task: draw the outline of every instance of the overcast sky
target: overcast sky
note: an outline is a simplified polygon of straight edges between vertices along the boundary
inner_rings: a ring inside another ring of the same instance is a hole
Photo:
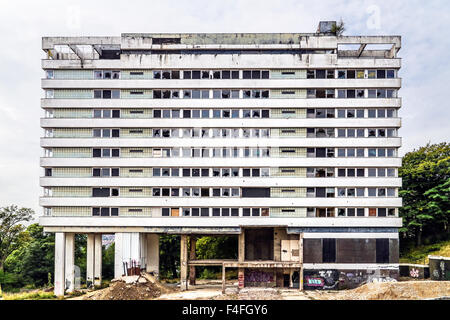
[[[402,48],[398,55],[403,59],[400,75],[402,82],[400,93],[403,103],[400,113],[402,124],[400,134],[403,138],[402,154],[428,143],[450,141],[449,117],[450,41],[449,31],[450,11],[450,1],[391,1],[303,1],[293,0],[277,1],[273,0],[241,1],[236,0],[138,1],[129,0],[115,1],[45,1],[0,0],[0,64],[2,73],[0,83],[0,207],[12,204],[31,208],[41,215],[38,201],[42,191],[39,185],[39,176],[43,173],[38,163],[42,152],[39,145],[39,138],[44,134],[38,122],[43,113],[40,108],[40,98],[44,96],[40,83],[42,77],[41,60],[44,56],[41,46],[41,36],[116,36],[128,32],[301,32],[315,32],[319,21],[344,19],[347,35],[402,35]]]

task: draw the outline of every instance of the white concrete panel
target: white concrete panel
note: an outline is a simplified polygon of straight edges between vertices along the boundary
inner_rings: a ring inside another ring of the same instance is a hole
[[[315,54],[291,55],[274,55],[266,54],[262,56],[257,54],[247,54],[243,55],[233,54],[219,56],[203,54],[201,60],[195,55],[173,55],[163,55],[165,59],[160,59],[160,55],[149,56],[140,64],[136,55],[127,57],[125,54],[121,60],[85,60],[82,67],[80,60],[58,60],[42,59],[41,65],[43,69],[49,69],[70,68],[79,69],[83,67],[87,69],[117,69],[128,68],[132,69],[141,68],[146,69],[161,68],[200,69],[208,65],[212,66],[211,69],[218,68],[248,68],[271,69],[280,69],[280,66],[287,69],[300,68],[329,68],[331,64],[337,68],[399,68],[401,65],[401,59],[361,59],[339,58],[334,54],[314,55]]]
[[[77,227],[81,226],[100,227],[123,227],[125,231],[127,227],[157,227],[161,226],[166,227],[229,227],[252,226],[275,226],[298,227],[347,227],[350,225],[353,227],[402,227],[402,218],[380,217],[351,217],[329,218],[296,218],[292,217],[286,218],[252,217],[242,217],[236,218],[228,217],[159,217],[157,218],[147,217],[50,217],[39,217],[39,223],[45,227]]]
[[[126,187],[141,186],[152,186],[165,187],[170,186],[213,187],[239,187],[243,186],[248,187],[375,187],[379,186],[390,187],[401,187],[401,178],[317,178],[276,177],[258,178],[252,178],[242,177],[238,178],[194,177],[181,177],[177,178],[173,177],[133,178],[125,178],[121,177],[109,178],[54,178],[49,177],[40,179],[40,185],[44,187],[69,186],[100,186],[109,187],[122,186]]]
[[[240,108],[249,108],[253,107],[258,108],[287,108],[325,108],[350,107],[359,107],[363,108],[372,107],[376,108],[391,107],[401,107],[401,98],[383,99],[374,99],[370,98],[360,99],[341,99],[337,98],[323,99],[276,99],[272,98],[266,99],[49,99],[41,98],[41,108],[92,108],[99,107],[142,108],[142,107],[153,108],[235,108],[238,104]]]

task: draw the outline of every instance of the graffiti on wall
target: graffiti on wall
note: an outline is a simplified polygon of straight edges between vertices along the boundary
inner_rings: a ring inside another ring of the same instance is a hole
[[[245,282],[274,282],[274,278],[273,271],[269,272],[268,272],[256,270],[247,271],[246,269],[245,276]]]
[[[412,268],[410,271],[410,277],[415,278],[419,278],[419,269],[415,268]]]
[[[336,270],[304,270],[304,289],[317,289],[330,290],[337,289],[339,282],[339,272]]]
[[[340,289],[355,288],[363,284],[373,282],[395,282],[398,277],[398,270],[394,269],[381,269],[377,270],[304,270],[304,287],[306,290],[310,289],[335,290]]]
[[[437,257],[431,257],[430,255],[429,260],[429,264],[431,276],[431,280],[442,280],[446,281],[450,280],[450,260],[449,258]]]

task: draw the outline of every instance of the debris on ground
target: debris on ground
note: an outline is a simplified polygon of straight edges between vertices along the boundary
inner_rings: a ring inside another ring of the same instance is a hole
[[[124,276],[118,279],[112,279],[110,286],[104,289],[94,291],[87,294],[82,298],[85,300],[148,300],[156,298],[163,294],[169,293],[173,291],[173,289],[167,287],[162,284],[152,275],[145,273],[141,273],[141,275],[129,276]]]
[[[298,291],[298,289],[276,288],[249,288],[237,289],[237,284],[230,280],[223,295],[221,285],[211,284],[200,284],[193,286],[187,291],[181,291],[177,288],[172,288],[159,282],[154,276],[145,273],[140,276],[123,277],[112,281],[108,288],[86,294],[82,299],[93,300],[147,300],[151,299],[166,300],[259,300],[415,300],[434,299],[450,297],[450,281],[432,281],[428,280],[418,281],[384,282],[367,283],[355,289],[334,291],[322,290]]]
[[[331,291],[324,291],[318,290],[305,292],[309,299],[318,300],[416,300],[433,299],[450,296],[450,281],[406,281],[404,282],[382,282],[368,283],[354,289],[349,290]],[[295,299],[295,295],[289,294],[289,299]]]

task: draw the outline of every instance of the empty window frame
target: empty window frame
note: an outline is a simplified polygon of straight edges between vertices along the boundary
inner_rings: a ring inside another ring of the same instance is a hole
[[[335,118],[335,109],[307,109],[307,118]]]
[[[120,90],[94,90],[94,99],[119,99],[120,97]]]
[[[95,138],[111,138],[120,137],[120,129],[92,129],[94,139]]]
[[[116,148],[93,148],[92,151],[92,157],[119,157],[120,155],[120,149]]]
[[[92,215],[95,216],[118,216],[119,214],[119,210],[118,208],[100,207],[93,207],[92,210]]]
[[[334,168],[307,168],[307,177],[333,177],[334,175]]]
[[[333,128],[307,128],[307,137],[310,138],[333,138],[335,135],[335,129]]]
[[[120,169],[118,168],[92,168],[92,176],[95,177],[104,177],[119,176],[120,174]]]
[[[326,79],[324,78],[330,79],[334,79],[335,77],[335,71],[333,70],[327,69],[329,70],[323,69],[308,69],[307,72],[307,79]]]

